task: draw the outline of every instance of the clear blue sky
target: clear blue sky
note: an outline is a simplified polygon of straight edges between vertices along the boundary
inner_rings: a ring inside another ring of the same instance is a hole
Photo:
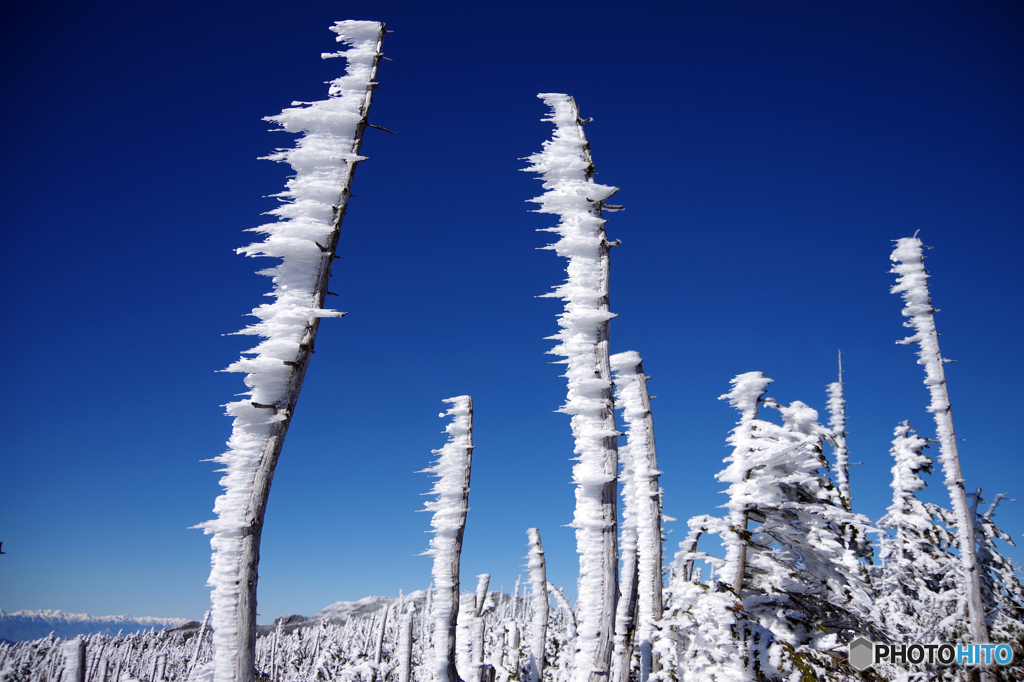
[[[719,512],[724,486],[715,480],[736,415],[719,397],[735,374],[759,369],[776,380],[770,395],[822,408],[839,347],[845,357],[855,509],[877,519],[889,502],[889,444],[895,424],[907,418],[924,435],[933,435],[922,372],[910,348],[893,343],[905,335],[888,259],[893,240],[922,230],[946,356],[967,485],[1024,499],[1024,469],[1015,434],[1020,424],[1024,186],[1024,11],[1013,2],[494,2],[182,2],[23,3],[9,12],[2,30],[5,147],[3,386],[6,391],[0,494],[0,608],[201,618],[208,605],[209,537],[187,527],[211,518],[219,477],[205,460],[220,453],[231,427],[220,406],[244,389],[240,375],[220,373],[253,339],[232,336],[271,285],[253,272],[272,264],[235,255],[285,182],[287,167],[256,159],[291,141],[261,120],[297,100],[319,100],[344,64],[318,56],[336,48],[327,26],[339,19],[382,19],[391,27],[371,122],[398,132],[368,131],[331,288],[349,317],[326,321],[274,482],[261,555],[260,621],[291,613],[310,614],[335,601],[425,588],[430,581],[427,514],[417,514],[433,481],[421,471],[444,441],[441,399],[467,392],[475,397],[477,447],[463,565],[464,582],[485,571],[508,590],[525,562],[527,527],[541,528],[552,582],[574,591],[577,562],[572,529],[571,436],[561,405],[566,387],[548,351],[560,303],[535,297],[562,281],[564,262],[543,247],[551,218],[528,212],[541,183],[518,170],[551,132],[537,92],[567,92],[580,102],[601,182],[618,186],[627,211],[609,215],[608,234],[624,243],[613,252],[612,351],[638,349],[651,376],[666,513],[679,518],[665,547],[673,554],[690,515]],[[997,519],[1018,540],[1024,539],[1024,503],[1007,505]],[[933,476],[934,500],[944,500],[940,477]]]

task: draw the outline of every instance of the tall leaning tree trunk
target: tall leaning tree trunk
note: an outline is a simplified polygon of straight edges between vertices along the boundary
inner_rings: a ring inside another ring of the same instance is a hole
[[[570,415],[578,463],[572,468],[577,497],[574,520],[580,564],[578,625],[572,682],[606,682],[609,678],[618,590],[617,515],[617,437],[609,356],[609,295],[610,253],[602,210],[611,207],[604,204],[618,189],[594,183],[594,167],[575,101],[565,94],[540,94],[553,113],[546,120],[556,124],[552,139],[544,143],[542,152],[529,157],[531,166],[525,170],[540,173],[545,193],[533,201],[541,205],[537,212],[559,215],[559,225],[547,229],[562,238],[548,248],[569,259],[567,281],[548,296],[565,300],[565,312],[559,316],[560,331],[553,337],[560,343],[549,353],[565,357],[568,396],[561,411]]]
[[[473,445],[472,440],[473,414],[472,397],[460,396],[444,400],[453,406],[440,416],[452,416],[452,422],[445,428],[450,440],[440,449],[432,452],[438,456],[434,466],[424,470],[439,477],[431,491],[438,496],[435,500],[426,503],[425,508],[434,512],[431,525],[435,532],[426,554],[434,557],[433,576],[436,587],[431,616],[434,622],[432,640],[433,652],[433,674],[437,682],[460,682],[456,663],[456,630],[458,623],[460,584],[459,579],[461,551],[467,514],[472,462]]]
[[[273,277],[275,302],[254,308],[253,315],[261,321],[238,333],[265,337],[262,341],[226,370],[245,373],[250,398],[227,404],[227,413],[235,418],[227,452],[213,460],[225,464],[224,492],[215,502],[216,519],[199,525],[212,536],[213,564],[208,584],[212,587],[215,682],[253,682],[255,671],[256,608],[259,552],[267,502],[274,472],[311,357],[320,318],[344,315],[324,308],[333,260],[346,210],[353,176],[367,122],[385,28],[380,22],[337,22],[332,29],[351,49],[323,57],[344,56],[349,60],[345,75],[330,84],[329,99],[290,109],[269,119],[291,133],[305,133],[294,149],[279,150],[267,158],[288,163],[297,171],[280,197],[291,200],[270,212],[279,221],[253,229],[269,236],[263,241],[238,250],[249,256],[266,256],[283,259],[280,264],[262,272]]]
[[[944,369],[945,360],[941,356],[934,319],[934,309],[931,302],[927,282],[928,274],[924,267],[922,241],[916,237],[898,239],[890,259],[895,263],[891,272],[899,275],[891,293],[900,293],[905,303],[903,315],[909,319],[903,325],[915,329],[915,334],[896,343],[903,344],[918,343],[918,363],[925,367],[925,383],[929,390],[931,401],[928,409],[934,416],[940,448],[940,459],[955,518],[958,541],[965,579],[964,591],[968,608],[971,636],[976,643],[989,643],[989,638],[980,586],[980,567],[977,553],[974,520],[967,497],[959,459],[956,437]],[[981,668],[982,679],[988,681],[996,679],[988,668]]]
[[[626,459],[631,462],[630,470],[634,480],[633,486],[636,542],[636,622],[633,639],[640,648],[641,682],[646,682],[656,666],[654,647],[655,622],[661,619],[663,614],[662,494],[660,484],[651,405],[641,358],[634,350],[611,356],[611,363],[614,370],[618,404],[623,409],[623,419],[627,427]],[[623,682],[628,682],[628,676],[623,678]]]

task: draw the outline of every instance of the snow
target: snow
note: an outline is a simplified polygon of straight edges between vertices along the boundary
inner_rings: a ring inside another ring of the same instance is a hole
[[[577,485],[574,521],[580,565],[577,653],[574,679],[579,682],[589,679],[592,670],[605,668],[598,658],[603,606],[607,605],[604,570],[606,531],[614,529],[614,516],[608,520],[602,499],[606,484],[615,481],[617,461],[612,438],[616,435],[611,397],[611,379],[607,361],[607,322],[616,315],[608,311],[607,242],[599,204],[613,195],[617,188],[593,183],[590,155],[574,99],[564,94],[537,95],[552,109],[547,121],[555,123],[554,137],[543,144],[543,151],[528,158],[530,166],[524,170],[540,173],[545,193],[533,201],[541,206],[536,211],[559,216],[559,225],[543,230],[557,233],[561,238],[547,248],[568,259],[567,280],[547,296],[565,300],[565,311],[557,319],[561,330],[553,337],[558,343],[549,353],[565,357],[568,396],[560,411],[570,415],[578,463],[573,467],[573,482]]]
[[[227,414],[235,418],[227,452],[213,460],[226,465],[220,482],[224,489],[213,507],[218,518],[200,525],[211,537],[212,567],[208,583],[212,588],[212,625],[215,635],[215,681],[231,682],[235,665],[242,538],[253,522],[251,502],[257,470],[268,448],[272,425],[291,416],[283,406],[295,373],[291,365],[299,358],[301,343],[311,343],[318,319],[342,314],[325,308],[317,297],[317,282],[330,270],[331,248],[335,235],[335,211],[343,211],[348,194],[341,194],[358,160],[358,131],[372,97],[372,80],[381,29],[379,22],[338,22],[331,28],[350,49],[329,56],[345,56],[348,62],[345,75],[331,82],[328,99],[289,108],[269,119],[287,132],[304,134],[293,149],[278,149],[267,159],[288,163],[296,172],[278,196],[283,204],[268,213],[278,219],[250,230],[265,235],[265,239],[237,251],[251,257],[266,256],[282,259],[279,264],[259,272],[273,278],[272,303],[257,306],[251,314],[260,320],[237,333],[264,337],[225,371],[246,373],[247,398],[226,405]]]

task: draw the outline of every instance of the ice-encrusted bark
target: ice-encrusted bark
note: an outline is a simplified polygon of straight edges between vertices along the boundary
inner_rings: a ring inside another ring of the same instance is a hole
[[[838,381],[827,385],[827,408],[830,416],[829,425],[834,435],[835,474],[836,484],[848,505],[852,505],[849,482],[849,472],[846,425],[845,402],[843,388],[842,356],[840,351],[839,360]]]
[[[601,207],[618,189],[593,182],[594,168],[575,101],[565,94],[540,94],[540,98],[552,108],[551,117],[544,119],[556,124],[552,139],[544,143],[542,152],[531,156],[528,171],[540,173],[546,193],[533,201],[541,205],[537,212],[558,215],[560,225],[544,230],[559,234],[560,240],[548,247],[569,260],[566,282],[547,295],[565,300],[565,312],[559,316],[558,344],[550,353],[565,357],[568,396],[560,411],[570,414],[578,463],[573,467],[573,482],[577,485],[574,521],[580,564],[578,623],[573,682],[607,682],[612,651],[612,637],[618,593],[618,564],[616,515],[617,437],[608,350],[610,318],[608,293],[609,247]]]
[[[433,673],[437,682],[458,682],[459,676],[456,667],[456,630],[459,606],[459,575],[460,557],[467,512],[473,448],[472,439],[473,409],[471,396],[460,396],[444,400],[453,406],[440,417],[453,416],[446,429],[450,439],[441,449],[433,451],[438,457],[433,466],[425,470],[439,477],[431,492],[437,495],[436,499],[425,504],[426,509],[434,512],[431,524],[434,531],[427,554],[434,557],[432,574],[436,588],[436,596],[432,604],[434,624],[432,639],[433,649]]]
[[[373,92],[384,28],[379,22],[342,21],[331,28],[350,49],[323,57],[345,56],[349,62],[344,76],[331,82],[328,99],[290,108],[269,119],[288,132],[304,134],[293,149],[279,149],[267,159],[289,163],[296,173],[279,196],[286,201],[270,212],[278,221],[251,230],[268,236],[262,241],[238,250],[242,254],[283,259],[279,264],[260,272],[274,278],[273,301],[252,310],[259,321],[238,333],[263,337],[262,341],[226,370],[246,373],[247,398],[225,406],[234,420],[228,451],[213,460],[224,464],[223,493],[215,502],[216,519],[199,525],[212,536],[212,628],[214,632],[216,682],[252,682],[254,669],[257,570],[261,532],[273,474],[311,356],[320,318],[344,314],[323,308],[331,267],[350,193],[351,180],[359,154]]]
[[[529,644],[529,682],[540,682],[543,675],[545,649],[547,637],[547,626],[549,614],[549,601],[546,576],[546,563],[539,529],[530,527],[527,531],[529,541],[528,566],[531,591],[532,614],[530,623]]]
[[[980,586],[980,571],[974,525],[961,470],[947,386],[944,374],[944,361],[940,352],[932,307],[927,282],[928,275],[924,267],[922,241],[916,237],[897,239],[897,245],[891,256],[894,266],[891,272],[898,275],[897,282],[890,292],[901,294],[905,304],[903,316],[909,318],[903,325],[915,330],[914,334],[898,342],[900,344],[918,343],[918,363],[925,367],[925,383],[929,390],[931,401],[927,410],[933,413],[940,450],[939,459],[950,496],[965,579],[964,592],[967,600],[971,634],[975,643],[988,643],[989,638]],[[982,676],[990,679],[991,673],[983,669]]]
[[[636,620],[634,638],[640,650],[641,682],[646,682],[652,669],[654,623],[662,617],[663,606],[662,587],[662,493],[660,486],[651,405],[640,355],[633,350],[611,356],[610,361],[615,374],[616,398],[627,427],[627,440],[623,460],[631,462],[630,469],[633,479],[632,494],[635,498],[631,506],[627,501],[626,508],[633,507],[637,564]]]

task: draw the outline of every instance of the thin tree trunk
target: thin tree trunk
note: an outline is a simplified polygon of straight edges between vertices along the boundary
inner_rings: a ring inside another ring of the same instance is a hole
[[[922,242],[916,237],[899,239],[891,258],[897,264],[892,271],[900,276],[892,293],[902,293],[906,304],[903,315],[910,319],[905,325],[916,329],[916,334],[896,343],[906,344],[917,343],[919,348],[919,364],[924,365],[931,403],[928,409],[934,414],[940,448],[940,459],[955,518],[959,548],[965,576],[965,593],[968,609],[971,636],[975,643],[989,643],[989,637],[980,585],[980,566],[977,554],[974,519],[971,515],[961,468],[944,367],[945,360],[941,356],[927,281],[928,276],[923,263]],[[980,667],[982,682],[992,682],[995,678],[989,667]]]
[[[615,614],[619,595],[617,508],[618,440],[615,418],[612,377],[609,361],[610,314],[609,303],[610,253],[603,215],[604,204],[618,189],[594,183],[594,166],[575,100],[564,94],[541,94],[541,98],[553,109],[549,120],[556,124],[555,134],[541,153],[530,156],[531,170],[541,172],[547,192],[535,201],[541,205],[539,212],[560,215],[560,225],[549,230],[563,236],[552,248],[569,259],[567,282],[551,294],[568,302],[558,324],[563,328],[555,337],[561,342],[552,352],[567,358],[568,397],[563,411],[571,414],[578,462],[573,469],[577,501],[574,519],[580,563],[579,628],[573,682],[608,682],[614,645]]]
[[[634,542],[633,547],[622,558],[623,565],[621,586],[625,589],[619,599],[616,618],[615,649],[613,656],[613,666],[614,682],[629,682],[632,665],[637,616],[639,579],[637,550]]]
[[[410,682],[411,677],[412,665],[413,625],[413,617],[415,609],[415,604],[410,604],[402,617],[398,643],[398,682]]]
[[[193,655],[186,672],[186,678],[191,677],[192,674],[197,664],[202,644],[202,639],[209,621],[210,615],[210,611],[207,611],[205,615],[200,628],[196,637],[196,646]]]
[[[849,482],[849,471],[846,426],[845,404],[843,388],[843,372],[841,350],[838,354],[838,380],[828,386],[828,407],[830,415],[829,425],[835,434],[835,472],[836,483],[841,495],[846,501],[848,510],[852,508],[852,500]]]
[[[529,670],[530,682],[540,682],[544,669],[549,611],[549,599],[547,591],[546,562],[539,529],[531,528],[527,530],[529,540],[528,565],[532,596],[533,610],[530,633],[530,665]]]
[[[445,400],[453,405],[446,414],[453,415],[453,422],[446,428],[450,435],[449,442],[441,449],[434,452],[439,455],[436,466],[426,470],[436,473],[440,478],[433,490],[439,495],[436,501],[427,503],[427,509],[435,511],[432,523],[436,533],[429,551],[434,557],[433,575],[437,591],[433,606],[435,611],[432,641],[434,653],[434,674],[439,682],[460,682],[456,661],[456,639],[460,602],[460,558],[465,527],[471,476],[473,446],[472,442],[473,406],[471,396],[460,396]]]
[[[631,664],[633,642],[639,644],[641,656],[641,681],[646,682],[651,672],[654,623],[663,616],[662,575],[663,566],[662,535],[662,492],[660,487],[652,411],[647,386],[648,377],[644,374],[642,360],[634,350],[613,355],[610,362],[614,368],[617,387],[617,399],[627,426],[626,458],[630,463],[628,470],[633,479],[632,485],[623,486],[634,498],[628,507],[635,518],[632,523],[635,529],[636,567],[635,586],[627,592],[637,605],[627,612],[634,614],[626,628],[625,653]],[[627,682],[629,667],[624,667],[622,682]],[[623,558],[625,567],[629,556]],[[630,574],[624,571],[624,578]]]

